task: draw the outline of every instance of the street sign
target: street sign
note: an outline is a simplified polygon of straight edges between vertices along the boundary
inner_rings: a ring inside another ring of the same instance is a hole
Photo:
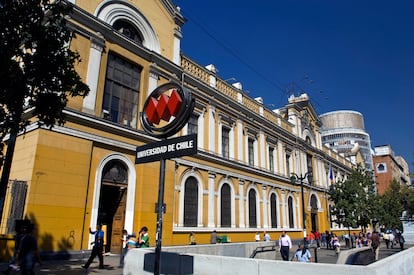
[[[193,155],[197,153],[197,134],[190,134],[192,135],[183,136],[175,138],[167,139],[137,147],[136,152],[136,157],[135,164],[157,161],[163,159],[167,159],[190,155]]]

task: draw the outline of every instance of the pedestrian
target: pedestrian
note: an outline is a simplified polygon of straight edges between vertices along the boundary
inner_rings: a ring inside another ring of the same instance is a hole
[[[372,247],[376,262],[378,260],[379,256],[379,255],[380,237],[378,232],[376,231],[374,231],[371,236],[371,247]]]
[[[31,224],[23,226],[23,236],[20,241],[18,249],[15,256],[15,263],[19,265],[20,269],[22,275],[35,275],[35,270],[34,270],[36,262],[42,264],[39,252],[38,247],[37,241],[34,235],[34,224]]]
[[[210,236],[210,243],[212,244],[216,244],[217,240],[217,234],[216,230],[213,230],[213,231]]]
[[[326,248],[328,249],[332,249],[331,240],[332,242],[332,234],[328,231],[326,230],[325,234],[326,236]]]
[[[395,244],[395,234],[392,230],[389,235],[390,242],[391,246],[391,249],[393,249]]]
[[[315,239],[317,244],[317,248],[320,248],[321,244],[321,235],[319,231],[317,230],[316,229],[315,235]]]
[[[397,236],[398,241],[400,245],[400,249],[403,250],[404,248],[405,238],[403,236],[401,231],[398,231]]]
[[[296,251],[293,257],[293,261],[304,262],[312,262],[312,259],[311,254],[308,248],[307,249],[303,243],[299,243],[299,247]]]
[[[339,239],[335,233],[332,236],[332,241],[331,239],[332,244],[331,244],[333,248],[334,249],[337,256],[338,256],[338,255],[340,251],[340,243]]]
[[[387,250],[388,248],[389,250],[390,241],[390,237],[389,232],[390,231],[386,230],[383,235],[383,238],[385,242]]]
[[[149,241],[148,228],[145,226],[141,228],[138,241],[138,244],[140,248],[148,248],[149,246]]]
[[[194,232],[190,232],[189,239],[189,244],[192,245],[196,245],[196,241],[195,234]]]
[[[309,235],[308,233],[307,239],[309,246],[313,246],[315,238],[315,236],[314,231],[310,231]]]
[[[279,239],[279,250],[283,260],[286,261],[290,260],[289,259],[289,253],[292,247],[292,243],[290,238],[287,234],[285,230],[284,230],[281,235]]]
[[[139,243],[137,238],[136,233],[132,232],[131,235],[128,236],[127,246],[127,250],[131,250],[131,249],[139,247]]]
[[[8,268],[5,270],[1,272],[4,274],[8,274],[13,270],[14,270],[18,271],[19,269],[18,265],[15,265],[16,253],[19,247],[20,243],[21,240],[24,235],[24,226],[28,224],[26,223],[31,223],[27,220],[22,220],[24,221],[16,221],[15,224],[15,231],[16,233],[14,239],[14,250],[12,258],[9,263]]]
[[[119,267],[121,267],[122,268],[124,264],[124,259],[126,254],[128,250],[127,242],[129,237],[128,232],[126,229],[123,229],[122,234],[121,242],[122,246],[121,249],[120,260]]]
[[[264,241],[268,242],[272,240],[271,239],[270,234],[265,231],[264,232]]]
[[[89,233],[94,235],[94,242],[92,242],[93,246],[90,257],[86,263],[86,264],[82,265],[82,268],[87,269],[88,269],[90,265],[96,256],[98,256],[99,262],[99,269],[104,269],[103,258],[103,250],[104,232],[102,229],[102,225],[98,224],[95,231],[92,231],[90,227],[89,229]]]
[[[255,235],[255,240],[256,242],[260,241],[260,235],[257,231]]]

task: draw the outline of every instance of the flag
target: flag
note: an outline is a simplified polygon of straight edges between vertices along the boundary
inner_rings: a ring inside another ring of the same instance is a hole
[[[334,179],[333,176],[332,166],[330,163],[329,168],[329,179],[331,184],[332,184]]]

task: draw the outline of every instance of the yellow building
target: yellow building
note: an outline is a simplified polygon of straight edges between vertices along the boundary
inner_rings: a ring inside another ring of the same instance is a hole
[[[0,230],[1,234],[13,234],[14,220],[26,217],[36,224],[40,249],[46,251],[89,249],[92,238],[88,231],[98,223],[105,225],[107,250],[119,254],[121,241],[122,229],[137,233],[143,225],[149,228],[151,246],[155,245],[157,217],[156,209],[160,172],[160,162],[135,164],[136,147],[158,140],[143,131],[139,117],[146,99],[155,88],[170,81],[179,83],[191,92],[195,100],[195,109],[188,123],[176,136],[197,133],[198,151],[196,155],[167,160],[165,172],[165,213],[163,217],[163,245],[187,245],[189,233],[195,232],[198,244],[210,243],[210,233],[215,229],[220,237],[224,235],[233,242],[254,241],[255,233],[267,231],[273,240],[278,238],[282,230],[287,230],[292,238],[303,238],[302,195],[304,199],[307,230],[334,230],[336,226],[330,223],[328,207],[329,168],[332,164],[336,179],[345,179],[353,165],[350,160],[321,144],[320,121],[306,94],[290,97],[286,105],[276,110],[269,110],[259,99],[252,99],[243,92],[240,86],[228,84],[217,75],[214,65],[202,66],[180,52],[181,28],[186,20],[170,0],[156,1],[152,0],[124,1],[73,0],[74,10],[69,20],[74,35],[70,43],[72,49],[80,53],[83,61],[76,68],[91,90],[87,98],[71,98],[65,113],[67,123],[49,130],[32,123],[17,140]],[[303,181],[304,189],[302,193],[299,181],[291,182],[292,172],[300,177],[309,174]]]

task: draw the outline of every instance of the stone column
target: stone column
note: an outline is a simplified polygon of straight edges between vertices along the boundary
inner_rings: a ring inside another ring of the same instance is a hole
[[[101,62],[101,58],[104,47],[105,42],[103,38],[101,40],[97,37],[91,37],[91,46],[89,55],[89,59],[86,80],[86,84],[89,86],[90,90],[89,94],[84,98],[83,103],[83,112],[95,115],[95,108],[98,84],[99,80],[100,66]]]
[[[215,209],[214,205],[215,199],[215,182],[216,174],[212,172],[209,172],[208,175],[208,227],[215,227]]]
[[[245,228],[245,204],[244,187],[244,181],[243,179],[239,179],[239,227],[241,228]]]

